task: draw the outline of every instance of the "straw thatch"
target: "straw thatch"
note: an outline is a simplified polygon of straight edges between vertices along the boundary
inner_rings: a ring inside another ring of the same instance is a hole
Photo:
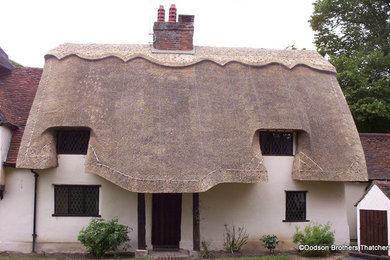
[[[346,102],[336,79],[333,66],[313,51],[273,51],[267,50],[196,47],[196,55],[152,54],[149,46],[129,45],[73,45],[67,44],[49,52],[40,84],[27,125],[18,156],[17,167],[41,169],[57,166],[54,131],[57,127],[87,127],[92,129],[85,170],[99,175],[126,189],[136,192],[199,192],[204,191],[219,183],[228,182],[252,183],[267,180],[267,173],[262,161],[257,134],[257,129],[284,129],[297,131],[297,154],[294,161],[293,179],[300,180],[347,181],[363,181],[367,179],[364,157],[358,134]]]

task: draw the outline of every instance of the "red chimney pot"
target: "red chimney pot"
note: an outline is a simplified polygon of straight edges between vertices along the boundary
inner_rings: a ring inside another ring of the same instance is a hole
[[[160,22],[164,22],[165,20],[165,10],[163,5],[160,5],[159,9],[158,10],[158,17],[157,21]]]
[[[177,10],[175,4],[171,4],[171,6],[169,10],[169,22],[176,22],[176,16]]]

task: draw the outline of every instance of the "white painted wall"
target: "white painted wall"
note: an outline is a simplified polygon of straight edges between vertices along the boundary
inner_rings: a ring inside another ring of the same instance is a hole
[[[307,190],[307,219],[316,223],[332,222],[332,228],[336,230],[336,244],[345,244],[349,243],[349,233],[345,207],[344,184],[335,182],[296,182],[291,179],[293,157],[277,156],[264,156],[264,161],[269,173],[269,183],[249,184],[220,184],[208,191],[200,194],[200,217],[201,237],[202,241],[212,242],[211,247],[220,249],[223,243],[224,224],[244,226],[251,238],[247,248],[262,249],[262,245],[258,239],[261,235],[274,234],[284,241],[279,248],[292,248],[292,238],[296,224],[303,226],[309,223],[290,223],[282,222],[285,216],[285,190]],[[131,250],[135,250],[137,242],[137,194],[124,190],[94,174],[83,173],[85,156],[77,155],[59,155],[59,168],[39,170],[37,229],[37,251],[54,252],[76,252],[85,250],[77,240],[77,236],[81,228],[89,223],[90,217],[53,217],[54,209],[54,184],[100,184],[100,213],[106,220],[118,215],[120,223],[130,226],[134,229],[130,234],[131,240]],[[0,203],[0,250],[7,250],[27,252],[31,252],[33,201],[33,174],[28,170],[7,168],[6,174],[7,178],[6,190],[4,198]],[[181,248],[192,249],[192,194],[183,194],[181,233]],[[146,240],[148,249],[151,249],[151,238],[152,194],[146,194]]]
[[[356,207],[354,206],[361,198],[364,194],[366,189],[369,184],[369,183],[348,182],[346,183],[345,184],[345,196],[347,211],[347,215],[348,223],[350,234],[350,239],[357,239],[357,228]]]
[[[102,217],[108,220],[118,215],[120,223],[130,226],[134,229],[130,234],[131,242],[131,249],[135,249],[137,234],[136,230],[137,216],[137,194],[126,191],[96,175],[83,172],[85,157],[81,155],[59,155],[59,167],[47,170],[38,170],[39,175],[37,213],[37,251],[54,252],[77,252],[84,251],[84,247],[76,240],[81,227],[89,225],[90,217],[53,217],[54,209],[54,184],[95,184],[100,185],[100,201],[99,210]],[[4,198],[0,203],[0,250],[7,250],[27,252],[31,252],[33,205],[33,192],[34,178],[32,173],[28,170],[7,168],[7,180]]]
[[[0,250],[29,252],[31,251],[32,229],[33,203],[33,175],[29,171],[23,170],[14,171],[12,168],[5,168],[6,180],[6,185],[3,200],[0,201]]]
[[[390,224],[390,201],[386,195],[375,185],[374,185],[361,201],[359,203],[356,208],[357,208],[356,215],[357,213],[357,227],[358,243],[359,249],[361,244],[360,241],[360,209],[369,210],[386,210],[387,212],[387,217],[388,237],[388,241],[390,241],[390,234],[389,230]],[[388,255],[390,255],[390,251],[389,249]]]
[[[245,227],[250,237],[248,248],[261,249],[263,244],[257,239],[263,235],[274,234],[283,241],[278,248],[293,249],[292,237],[297,225],[302,227],[310,223],[304,222],[296,223],[282,222],[285,218],[285,190],[307,190],[307,219],[312,223],[319,223],[324,224],[330,221],[335,232],[335,244],[349,244],[349,232],[345,206],[344,183],[332,182],[303,182],[293,181],[291,176],[293,157],[283,156],[264,156],[264,162],[268,172],[269,183],[249,184],[225,184],[219,185],[200,195],[201,239],[211,243],[212,248],[220,248],[223,243],[224,224],[240,226]]]
[[[10,143],[12,136],[12,132],[8,127],[4,126],[0,126],[0,158],[1,162],[0,171],[0,185],[4,185],[5,181],[5,174],[3,164],[6,160],[8,151],[9,149]]]

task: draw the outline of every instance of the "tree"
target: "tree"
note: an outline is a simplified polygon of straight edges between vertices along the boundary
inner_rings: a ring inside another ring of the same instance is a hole
[[[330,62],[335,66],[338,73],[337,77],[340,85],[343,90],[359,131],[364,132],[390,132],[390,13],[390,3],[386,0],[317,0],[314,4],[314,12],[310,20],[311,26],[315,33],[315,43],[318,50],[321,54],[329,58]]]
[[[12,60],[10,60],[13,66],[16,67],[22,67],[24,66]]]

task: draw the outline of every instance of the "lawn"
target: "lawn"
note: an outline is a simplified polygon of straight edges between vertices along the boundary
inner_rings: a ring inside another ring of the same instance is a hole
[[[234,259],[245,260],[290,260],[292,259],[286,256],[264,256],[262,257],[244,257],[236,258]],[[41,259],[49,260],[53,260],[56,258],[49,258],[41,257],[43,258],[29,257],[18,257],[4,256],[0,256],[0,260],[11,260],[9,259],[16,260],[43,260]],[[232,259],[233,258],[212,258],[216,260]],[[123,259],[136,259],[134,258],[120,258]],[[86,259],[91,259],[89,258],[83,258]]]

